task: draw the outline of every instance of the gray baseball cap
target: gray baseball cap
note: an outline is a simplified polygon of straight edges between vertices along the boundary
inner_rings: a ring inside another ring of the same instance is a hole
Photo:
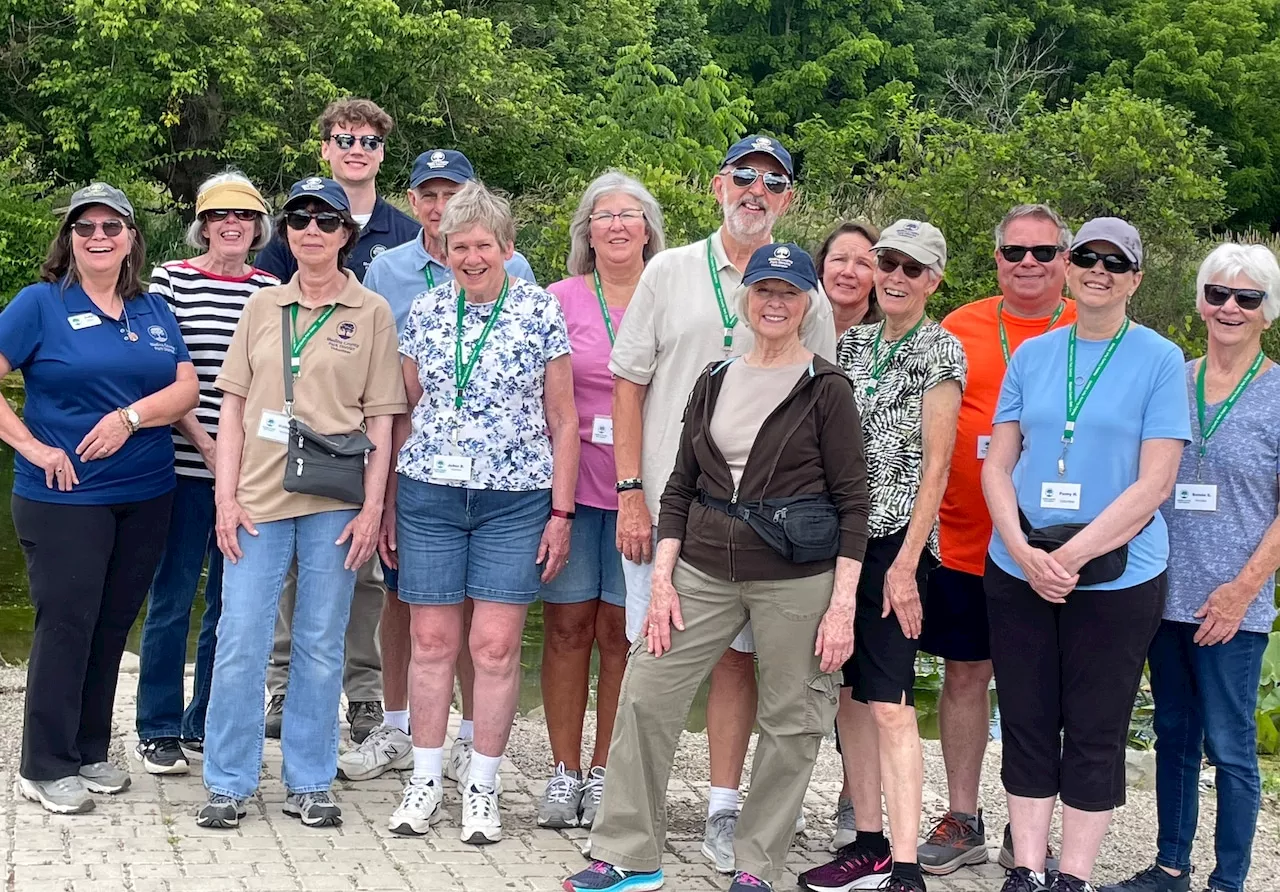
[[[135,215],[134,209],[124,192],[104,182],[94,182],[74,192],[64,213],[70,216],[87,206],[102,205],[131,218]]]
[[[906,219],[902,219],[895,222],[881,232],[881,236],[872,249],[876,252],[888,249],[905,254],[920,263],[930,266],[936,264],[941,269],[945,268],[947,260],[947,247],[945,238],[938,228],[926,222]]]
[[[1136,228],[1124,220],[1116,217],[1096,217],[1084,223],[1077,232],[1070,246],[1071,250],[1093,241],[1105,241],[1114,245],[1134,264],[1141,270],[1143,263],[1143,249],[1140,234]]]

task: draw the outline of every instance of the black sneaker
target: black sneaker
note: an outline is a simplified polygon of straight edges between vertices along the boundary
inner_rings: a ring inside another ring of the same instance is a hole
[[[1049,887],[1049,892],[1099,892],[1090,882],[1062,872],[1054,874],[1052,883]]]
[[[1121,882],[1100,887],[1097,892],[1190,892],[1190,872],[1184,872],[1176,876],[1170,875],[1157,864],[1153,864],[1148,868]]]
[[[272,696],[266,711],[265,722],[265,738],[279,739],[281,735],[285,695],[281,694]]]
[[[1014,851],[1011,833],[1011,825],[1007,822],[1004,827],[1002,845],[998,858],[998,863],[1007,870],[1013,870],[1015,866]],[[1059,860],[1054,856],[1052,848],[1046,845],[1045,870],[1047,876],[1057,871],[1059,866]]]
[[[350,738],[354,744],[361,744],[372,731],[379,727],[384,722],[384,713],[380,701],[373,701],[358,701],[350,702],[346,714],[347,720],[350,726]]]
[[[197,825],[204,828],[215,829],[233,829],[238,827],[239,821],[247,815],[243,800],[239,800],[220,794],[211,794],[207,802],[199,811],[196,818]]]
[[[892,875],[878,887],[879,892],[926,892],[926,888],[923,881],[917,884],[913,879],[895,875]]]
[[[303,824],[309,827],[337,826],[342,823],[341,809],[326,790],[301,794],[289,793],[282,809],[285,815],[300,819]]]
[[[180,738],[180,745],[185,752],[203,754],[204,750],[204,740],[201,738]]]
[[[1049,887],[1044,883],[1038,880],[1029,868],[1017,867],[1009,871],[1005,882],[1000,892],[1048,892]]]
[[[135,756],[142,764],[146,772],[155,775],[183,775],[188,773],[189,764],[177,737],[164,737],[140,741],[134,751]]]

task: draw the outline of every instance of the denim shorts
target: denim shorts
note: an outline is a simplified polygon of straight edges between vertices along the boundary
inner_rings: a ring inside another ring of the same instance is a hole
[[[399,560],[398,598],[405,603],[421,605],[449,605],[462,603],[465,598],[515,604],[529,604],[536,600],[541,584],[541,567],[536,562],[538,548],[551,508],[551,490],[511,491],[470,489],[418,481],[401,474],[398,478],[397,505],[397,553]]]
[[[558,604],[584,603],[599,598],[606,603],[620,607],[625,606],[626,589],[621,556],[616,547],[616,527],[617,511],[597,508],[579,504],[575,506],[576,517],[572,525],[569,560],[558,576],[549,583],[543,584],[540,595],[544,602]]]

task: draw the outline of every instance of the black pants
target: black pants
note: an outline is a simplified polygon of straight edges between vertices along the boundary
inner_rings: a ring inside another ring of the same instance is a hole
[[[110,506],[67,505],[33,501],[14,495],[11,514],[27,564],[31,598],[36,612],[27,683],[20,775],[30,780],[52,780],[77,774],[81,766],[107,759],[119,665],[129,631],[137,617],[162,554],[170,518],[172,492],[143,502]]]
[[[1073,591],[1062,606],[1046,602],[1025,582],[1003,571],[988,559],[985,576],[993,663],[999,699],[1003,743],[1002,780],[1009,794],[1030,798],[1060,797],[1064,804],[1083,811],[1104,811],[1125,803],[1124,756],[1130,717],[1148,648],[1161,620],[1167,593],[1167,574],[1128,588],[1103,591]]]

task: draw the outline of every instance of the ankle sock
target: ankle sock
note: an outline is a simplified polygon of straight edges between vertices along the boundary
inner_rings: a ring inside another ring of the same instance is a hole
[[[740,806],[739,792],[737,788],[728,788],[711,786],[709,790],[708,817],[720,811],[729,810],[738,810]]]
[[[869,852],[879,858],[889,854],[890,847],[883,830],[874,832],[857,830],[855,838],[855,846],[860,850]]]
[[[411,782],[416,783],[424,783],[432,781],[438,785],[442,784],[443,747],[437,747],[431,748],[414,746],[413,751],[413,757],[414,767]]]
[[[502,755],[492,756],[483,755],[478,751],[473,751],[468,778],[469,782],[477,787],[490,790],[495,788],[498,769],[502,761]]]
[[[384,708],[384,722],[388,725],[397,729],[406,734],[409,734],[409,710],[389,710]]]
[[[466,740],[474,740],[474,728],[472,720],[463,719],[460,723],[457,739]]]
[[[892,876],[911,881],[919,888],[924,889],[924,880],[922,872],[917,862],[900,862],[894,861],[892,869]]]

